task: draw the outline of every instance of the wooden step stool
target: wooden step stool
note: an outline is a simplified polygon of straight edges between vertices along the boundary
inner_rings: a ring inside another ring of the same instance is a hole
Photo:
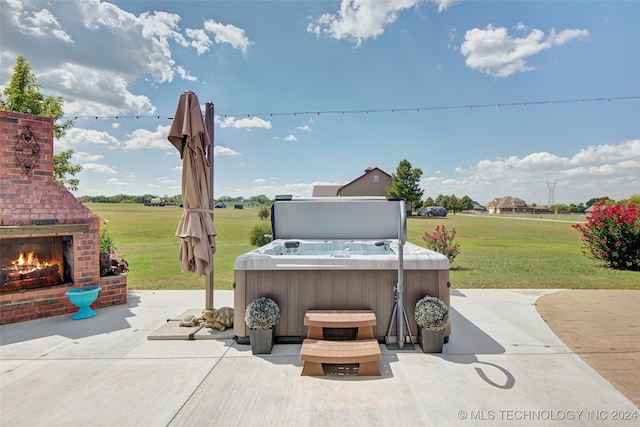
[[[370,310],[310,310],[305,313],[304,325],[308,327],[308,337],[303,341],[300,356],[304,363],[301,375],[320,376],[325,374],[322,364],[359,364],[358,376],[381,376],[377,363],[382,358],[379,343],[373,336],[373,328],[376,324],[376,317],[374,312]],[[323,328],[358,328],[357,340],[339,341],[332,341],[324,340]]]
[[[304,363],[301,375],[314,376],[321,376],[325,375],[322,363],[333,364],[359,364],[358,372],[357,376],[380,376],[381,374],[376,361],[381,360],[381,352],[379,342],[375,339],[343,341],[332,341],[309,339],[305,339],[302,344],[300,356]]]
[[[374,312],[370,310],[310,310],[305,313],[304,321],[304,325],[308,327],[307,338],[321,340],[324,338],[323,327],[328,328],[358,328],[357,340],[369,339],[373,339],[373,328],[376,324],[376,317]]]

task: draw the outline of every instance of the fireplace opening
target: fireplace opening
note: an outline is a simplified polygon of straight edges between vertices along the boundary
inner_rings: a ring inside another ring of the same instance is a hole
[[[51,236],[20,238],[0,239],[0,293],[4,294],[61,285],[73,282],[73,236]]]

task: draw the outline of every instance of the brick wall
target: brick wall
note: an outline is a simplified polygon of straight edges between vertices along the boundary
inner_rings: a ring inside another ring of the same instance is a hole
[[[34,220],[47,221],[55,220],[55,224],[88,224],[88,231],[72,233],[74,248],[74,271],[73,284],[49,289],[2,295],[0,299],[1,323],[6,323],[71,312],[75,310],[64,294],[69,288],[106,283],[95,305],[102,307],[110,305],[126,303],[126,276],[122,275],[120,279],[101,279],[99,275],[99,236],[100,224],[98,216],[80,202],[62,185],[53,181],[53,119],[20,113],[0,111],[0,228],[30,225]],[[19,136],[29,130],[36,138],[39,148],[39,158],[37,163],[27,175],[17,163],[15,146]]]
[[[65,293],[69,289],[80,287],[75,284],[64,285],[21,292],[17,293],[0,295],[0,325],[66,314],[74,313],[79,309],[71,303]],[[97,284],[101,287],[98,299],[90,306],[94,309],[127,303],[127,275],[101,277]]]

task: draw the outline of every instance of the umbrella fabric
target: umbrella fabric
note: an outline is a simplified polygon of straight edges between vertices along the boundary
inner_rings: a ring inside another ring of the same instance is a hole
[[[179,151],[183,162],[182,177],[182,196],[184,210],[177,229],[175,235],[181,238],[181,243],[178,257],[181,262],[183,270],[192,271],[202,275],[211,273],[213,268],[213,255],[216,249],[215,240],[216,232],[213,222],[209,202],[211,196],[210,179],[211,169],[206,154],[210,139],[205,127],[197,96],[192,92],[184,92],[180,98],[169,133],[168,139]]]

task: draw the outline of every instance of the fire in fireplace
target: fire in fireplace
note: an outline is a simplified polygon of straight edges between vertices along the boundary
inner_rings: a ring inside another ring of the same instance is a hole
[[[72,236],[44,236],[33,238],[24,238],[2,239],[0,243],[0,293],[18,292],[24,290],[37,289],[73,282],[73,241]]]

